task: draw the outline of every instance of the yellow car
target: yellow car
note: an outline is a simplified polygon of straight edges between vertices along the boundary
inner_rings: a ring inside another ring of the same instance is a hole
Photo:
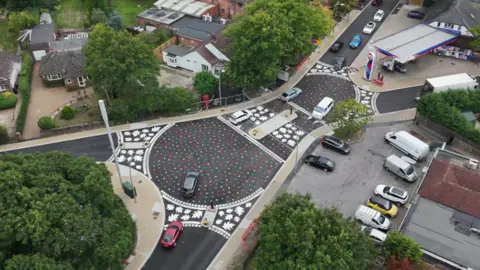
[[[369,200],[368,199],[367,206],[376,210],[382,213],[383,214],[393,218],[397,215],[398,209],[395,205],[391,202],[377,195],[373,195]]]

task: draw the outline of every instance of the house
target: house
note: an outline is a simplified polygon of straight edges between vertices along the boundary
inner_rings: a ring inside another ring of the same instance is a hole
[[[50,52],[57,51],[55,52],[64,51],[79,51],[87,44],[88,40],[88,38],[83,38],[81,39],[68,39],[58,40],[51,42],[49,49]]]
[[[401,226],[401,230],[405,235],[414,239],[421,247],[426,259],[449,269],[480,269],[480,170],[478,166],[478,161],[447,150],[443,147],[436,150],[426,169],[418,194],[412,197],[411,204],[404,221]]]
[[[172,11],[159,9],[154,7],[144,11],[136,16],[136,21],[139,26],[151,26],[164,28],[168,28],[171,24],[185,16],[185,14]]]
[[[81,51],[75,50],[77,51],[67,51],[51,52],[42,58],[40,64],[40,70],[39,74],[42,78],[43,83],[48,86],[63,84],[69,89],[74,89],[87,86],[87,78],[85,57]]]
[[[217,8],[217,13],[219,17],[229,20],[232,20],[235,15],[238,15],[243,13],[244,6],[252,1],[253,0],[197,0],[201,2],[214,4]]]
[[[21,43],[28,42],[28,48],[32,53],[34,61],[40,61],[44,55],[45,56],[49,49],[50,43],[56,39],[55,28],[55,24],[53,23],[49,14],[42,14],[41,19],[39,24],[30,29],[25,30],[20,32],[20,37],[16,40]]]
[[[218,16],[217,11],[218,9],[216,5],[209,3],[210,1],[183,0],[159,0],[154,3],[154,5],[157,9],[176,12],[177,13],[188,15],[193,17],[202,18],[203,15],[209,14],[213,16]]]
[[[0,92],[1,92],[13,89],[17,80],[18,75],[21,69],[20,56],[15,55],[4,51],[0,51]]]

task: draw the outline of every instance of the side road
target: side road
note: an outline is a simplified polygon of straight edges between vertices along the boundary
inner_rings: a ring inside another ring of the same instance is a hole
[[[143,174],[126,166],[120,165],[120,172],[121,176],[119,179],[115,163],[105,163],[112,174],[111,180],[115,192],[122,200],[131,214],[137,225],[137,240],[133,255],[130,256],[126,270],[136,270],[141,269],[146,262],[157,245],[162,234],[165,221],[165,217],[163,199],[156,185]],[[130,182],[130,175],[136,189],[137,195],[136,202],[125,194],[122,189],[121,182]],[[152,210],[157,201],[161,211],[154,215]]]

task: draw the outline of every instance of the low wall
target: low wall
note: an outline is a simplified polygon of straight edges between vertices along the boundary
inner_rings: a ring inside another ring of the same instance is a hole
[[[48,130],[40,130],[40,137],[42,138],[54,136],[67,134],[96,129],[104,127],[104,124],[100,122],[95,122],[97,123],[84,124],[66,127],[60,128],[56,128]]]

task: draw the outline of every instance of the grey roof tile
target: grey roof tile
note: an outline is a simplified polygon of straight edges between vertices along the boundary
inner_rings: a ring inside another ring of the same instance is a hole
[[[41,59],[40,68],[40,76],[45,76],[55,74],[60,74],[64,78],[69,78],[82,76],[86,75],[85,67],[86,67],[84,54],[79,51],[67,51],[65,52],[55,52],[48,54]]]

